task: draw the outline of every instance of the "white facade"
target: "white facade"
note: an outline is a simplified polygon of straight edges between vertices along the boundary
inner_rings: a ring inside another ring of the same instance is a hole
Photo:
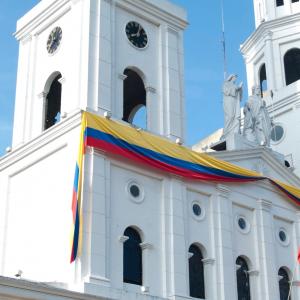
[[[286,69],[284,59],[287,52],[293,49],[300,49],[300,36],[299,32],[300,24],[300,2],[284,1],[282,6],[276,6],[276,1],[270,0],[258,0],[254,2],[256,25],[256,29],[253,33],[244,43],[241,47],[241,51],[244,57],[246,66],[249,95],[251,94],[251,88],[256,85],[260,85],[261,70],[265,66],[266,74],[266,84],[264,94],[264,98],[268,106],[268,110],[273,118],[274,122],[282,127],[284,131],[284,135],[279,141],[271,142],[272,149],[285,155],[286,160],[297,175],[300,176],[300,142],[298,137],[298,133],[300,129],[299,116],[299,103],[300,99],[299,94],[299,80],[290,83],[286,81]],[[258,8],[261,7],[261,16]]]
[[[189,247],[196,243],[203,255],[205,282],[205,300],[237,300],[236,258],[242,256],[248,263],[252,300],[279,300],[278,269],[284,266],[290,277],[295,267],[298,247],[300,243],[300,209],[266,181],[243,184],[190,181],[136,164],[123,158],[88,148],[85,157],[83,192],[83,242],[82,253],[75,263],[70,264],[70,232],[72,221],[71,204],[74,170],[79,140],[81,109],[101,114],[108,110],[118,120],[122,119],[124,69],[130,67],[139,72],[145,84],[147,95],[147,129],[171,139],[184,137],[183,54],[183,30],[186,25],[186,13],[170,2],[159,0],[99,0],[91,1],[43,0],[18,22],[16,37],[20,40],[20,48],[13,145],[13,151],[0,159],[0,276],[0,299],[191,299],[189,288]],[[300,180],[275,159],[272,153],[264,148],[242,151],[217,153],[213,155],[299,187]],[[129,226],[137,228],[142,240],[142,286],[123,283],[123,263],[124,231]],[[58,72],[62,74],[61,112],[65,113],[62,120],[43,132],[44,104],[51,80]],[[127,21],[138,21],[148,33],[149,43],[147,48],[138,50],[131,46],[124,31]],[[61,44],[53,56],[46,53],[46,44],[50,31],[59,25],[63,32]],[[299,282],[300,274],[298,268],[293,281],[292,299],[300,298]],[[129,187],[133,183],[140,188],[140,197],[130,196]],[[240,216],[246,221],[246,228],[241,229],[237,223]],[[198,204],[202,211],[198,216],[193,212],[193,204]],[[20,269],[23,275],[21,280],[11,279]],[[284,231],[287,238],[283,243],[279,237],[279,231]]]

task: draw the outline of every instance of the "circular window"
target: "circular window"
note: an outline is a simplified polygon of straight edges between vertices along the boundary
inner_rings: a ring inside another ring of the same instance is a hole
[[[205,217],[205,211],[203,207],[199,201],[193,201],[191,205],[191,209],[193,218],[198,221],[203,220]]]
[[[284,228],[280,228],[277,233],[277,237],[279,242],[284,246],[290,245],[289,244],[289,237],[285,229]]]
[[[282,242],[286,242],[287,239],[286,234],[283,230],[280,230],[279,233],[279,237]]]
[[[130,187],[130,192],[132,196],[136,198],[137,197],[140,195],[140,190],[138,186],[134,184],[133,183]]]
[[[247,224],[244,218],[242,217],[241,216],[238,220],[238,224],[240,228],[240,229],[245,230],[247,226]]]
[[[201,214],[201,208],[199,204],[195,203],[192,208],[193,208],[193,212],[195,216],[199,217]]]
[[[127,191],[129,195],[129,199],[133,201],[134,202],[139,203],[143,201],[144,199],[144,191],[143,187],[136,182],[134,181],[130,181],[127,185]]]
[[[250,229],[250,224],[247,219],[243,216],[242,215],[238,215],[236,218],[236,224],[238,229],[241,233],[245,233],[243,234],[249,233]]]
[[[279,142],[283,137],[284,133],[284,129],[281,125],[277,124],[275,125],[274,125],[271,131],[271,140],[274,142]]]

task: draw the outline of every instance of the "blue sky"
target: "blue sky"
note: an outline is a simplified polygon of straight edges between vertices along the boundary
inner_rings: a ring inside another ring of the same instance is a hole
[[[173,0],[171,1],[182,6],[187,10],[190,24],[185,33],[185,84],[187,131],[186,144],[192,145],[210,133],[223,126],[223,118],[221,89],[223,78],[223,64],[221,46],[221,23],[220,0]],[[39,0],[1,0],[0,5],[0,101],[0,156],[4,153],[6,147],[11,145],[11,140],[15,94],[17,62],[18,56],[18,45],[12,35],[15,31],[17,19],[36,4]],[[228,73],[238,73],[239,79],[246,83],[246,77],[244,63],[238,47],[251,33],[254,29],[253,0],[224,0],[224,8],[226,39]],[[247,95],[245,87],[244,102]]]

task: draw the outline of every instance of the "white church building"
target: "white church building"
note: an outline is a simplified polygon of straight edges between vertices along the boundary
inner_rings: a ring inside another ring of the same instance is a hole
[[[300,2],[295,0],[254,0],[256,30],[242,46],[241,51],[245,58],[249,86],[260,84],[274,124],[271,147],[261,146],[200,154],[181,145],[185,138],[184,60],[183,35],[188,22],[185,10],[166,0],[42,0],[18,21],[15,36],[19,43],[19,54],[12,150],[0,159],[0,300],[133,299],[161,299],[183,300],[192,298],[214,300],[287,300],[289,292],[292,300],[300,299],[300,269],[297,258],[300,241],[300,175],[300,141],[298,136],[300,100]],[[134,125],[138,116],[144,118],[144,128]],[[74,185],[74,169],[77,160],[77,171]]]

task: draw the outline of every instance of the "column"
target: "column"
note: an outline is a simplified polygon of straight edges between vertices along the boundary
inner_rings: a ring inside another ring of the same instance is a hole
[[[37,96],[40,101],[39,105],[37,105],[41,108],[39,109],[40,113],[40,117],[39,115],[40,124],[39,129],[42,130],[44,129],[46,115],[45,117],[45,109],[47,98],[48,93],[44,91],[40,93]]]
[[[232,232],[232,202],[230,198],[230,189],[224,185],[218,184],[216,188],[217,193],[212,200],[214,219],[215,244],[217,277],[216,290],[217,297],[214,299],[223,300],[232,300],[237,298],[237,290],[235,276],[235,258],[233,257]]]
[[[205,292],[205,297],[207,300],[211,300],[216,299],[215,291],[213,283],[215,279],[213,270],[215,262],[215,259],[211,258],[204,258],[206,259],[202,259],[202,260],[204,267],[204,272]]]
[[[183,138],[182,113],[182,87],[180,82],[181,76],[179,65],[181,57],[182,57],[179,52],[180,36],[178,31],[170,26],[161,26],[161,58],[162,86],[163,112],[160,118],[163,125],[163,131],[161,133],[175,140],[177,138]]]
[[[265,62],[266,66],[267,84],[267,88],[270,94],[272,90],[274,92],[277,88],[275,76],[274,62],[273,55],[273,47],[272,38],[273,32],[269,31],[264,35],[265,49]]]
[[[105,158],[101,155],[95,152],[93,148],[87,147],[85,158],[83,190],[83,227],[82,236],[83,242],[81,264],[81,277],[86,284],[86,292],[90,291],[88,284],[103,285],[109,285],[108,262],[109,260],[107,248],[108,248],[107,221],[106,210],[107,210],[106,199],[107,199],[106,186],[107,167]]]
[[[113,108],[114,112],[114,117],[121,119],[123,118],[123,104],[124,106],[123,99],[123,94],[124,82],[127,77],[127,75],[120,73],[118,75],[118,82],[116,86],[116,102]]]
[[[260,280],[261,290],[259,294],[259,300],[270,300],[279,299],[278,276],[278,271],[275,267],[275,252],[273,223],[272,206],[272,202],[263,199],[257,200],[258,207],[255,212],[256,220],[256,229],[258,249],[258,264],[260,267]]]
[[[71,105],[69,101],[66,101],[69,96],[66,92],[65,86],[64,88],[66,82],[66,78],[65,77],[61,77],[58,81],[61,85],[61,107],[60,111],[61,115],[61,119],[66,117],[68,111],[69,113],[72,109],[72,107],[68,107],[67,104]]]
[[[145,292],[149,292],[149,253],[153,247],[152,244],[145,242],[144,242],[140,244],[140,246],[142,250],[142,260],[143,272],[142,285],[143,283],[142,291]]]
[[[155,113],[155,106],[157,106],[156,94],[156,90],[154,87],[150,86],[146,86],[145,88],[146,92],[146,98],[147,118],[147,129],[152,131],[153,132],[159,132],[159,128],[158,126],[159,122],[159,118],[158,114]]]
[[[107,111],[111,111],[115,116],[115,108],[112,104],[116,101],[116,94],[115,87],[116,89],[115,66],[115,52],[117,47],[115,39],[115,9],[116,5],[115,1],[111,0],[103,0],[99,2],[99,6],[95,11],[95,13],[99,14],[98,25],[100,29],[98,31],[98,43],[97,47],[98,49],[96,65],[98,66],[97,73],[98,71],[98,91],[96,103],[96,108],[102,112]]]
[[[163,221],[165,226],[162,233],[165,238],[165,243],[163,252],[165,256],[164,258],[165,264],[165,286],[164,297],[169,297],[188,296],[188,287],[187,283],[188,277],[187,273],[188,271],[188,251],[186,243],[186,239],[184,233],[184,204],[183,206],[185,189],[182,185],[181,181],[173,178],[164,183],[164,192],[165,190],[164,199],[165,203]]]
[[[252,269],[247,272],[249,277],[250,285],[251,299],[261,299],[260,292],[261,289],[258,280],[259,282],[259,271],[254,269]]]

